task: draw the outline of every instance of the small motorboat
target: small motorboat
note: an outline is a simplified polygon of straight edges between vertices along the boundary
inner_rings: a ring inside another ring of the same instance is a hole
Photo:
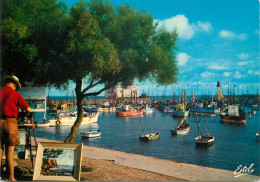
[[[99,130],[91,130],[93,131],[83,132],[81,133],[81,137],[84,138],[90,138],[99,137],[101,135],[101,131]]]

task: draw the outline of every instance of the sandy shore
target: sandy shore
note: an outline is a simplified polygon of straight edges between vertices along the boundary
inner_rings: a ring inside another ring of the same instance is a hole
[[[179,163],[172,161],[134,154],[88,146],[83,146],[82,160],[81,181],[152,181],[225,181],[256,181],[260,179],[259,176],[250,175],[248,174],[237,177],[235,177],[233,171],[224,170],[193,165],[191,164]],[[33,171],[30,160],[23,160],[17,160],[18,166],[16,169],[16,178],[19,180],[28,181],[32,180]],[[44,139],[36,139],[40,142],[55,142],[55,141]],[[23,174],[25,170],[27,173]]]

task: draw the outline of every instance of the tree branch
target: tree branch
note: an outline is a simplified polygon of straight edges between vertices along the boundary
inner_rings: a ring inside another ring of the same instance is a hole
[[[110,84],[103,88],[97,92],[88,93],[83,95],[85,97],[90,96],[94,96],[98,95],[103,92],[103,91],[111,88],[117,84],[115,83],[111,83],[113,84]]]

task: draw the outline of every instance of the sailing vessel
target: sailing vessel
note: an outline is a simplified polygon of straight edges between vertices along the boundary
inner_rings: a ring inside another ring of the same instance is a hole
[[[186,111],[186,93],[184,89],[184,99],[183,97],[183,93],[182,96],[181,103],[180,101],[177,105],[177,107],[175,111],[173,111],[173,117],[187,117],[189,115],[189,111]]]
[[[187,123],[186,122],[184,117],[179,124],[175,127],[175,130],[170,130],[171,134],[174,135],[181,135],[186,134],[188,133],[190,129],[190,125]]]
[[[142,121],[140,116],[139,116],[142,129],[142,130],[144,134],[145,135],[139,136],[140,141],[149,141],[156,140],[160,137],[160,133],[158,131],[157,133],[145,134],[145,132]]]
[[[227,123],[241,124],[245,124],[246,122],[246,115],[245,111],[241,109],[239,104],[236,104],[236,92],[234,98],[234,103],[233,105],[229,105],[228,103],[228,108],[227,108],[222,112],[220,114],[221,121]],[[229,99],[228,102],[229,104]],[[234,87],[236,87],[235,85]],[[229,93],[228,94],[229,96]]]
[[[200,135],[196,137],[195,140],[196,145],[212,145],[214,141],[214,137],[213,135],[208,133],[207,130],[207,117],[205,116],[206,132],[205,134],[201,135],[200,129],[199,127],[199,123],[198,118],[196,113],[196,119],[198,131],[198,135]]]

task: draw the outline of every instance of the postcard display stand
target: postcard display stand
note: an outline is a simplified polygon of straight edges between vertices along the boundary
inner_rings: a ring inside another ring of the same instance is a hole
[[[18,120],[18,124],[20,140],[20,144],[17,147],[22,149],[24,151],[25,159],[27,158],[27,153],[26,146],[30,147],[29,148],[31,161],[32,163],[32,169],[33,167],[33,161],[32,148],[36,148],[34,149],[37,150],[37,142],[35,130],[36,124],[33,123],[33,117],[34,113],[32,113],[28,116],[26,116],[26,113],[22,112],[23,113],[19,113]],[[31,133],[33,134],[34,142],[33,144],[32,142],[32,137]],[[22,134],[25,133],[25,135]]]

